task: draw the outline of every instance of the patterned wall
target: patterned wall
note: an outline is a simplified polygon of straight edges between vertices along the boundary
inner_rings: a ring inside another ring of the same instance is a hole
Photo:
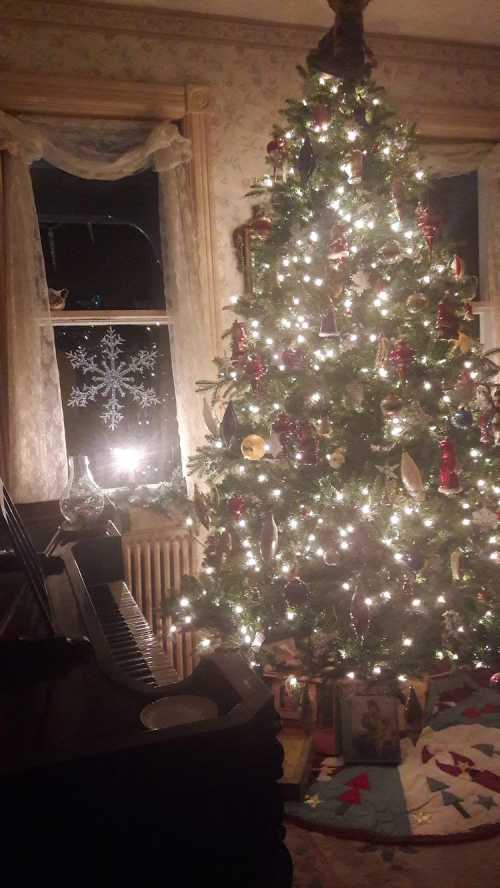
[[[2,0],[0,11],[0,69],[66,75],[179,84],[189,82],[211,85],[214,95],[213,148],[215,160],[215,187],[218,270],[222,303],[239,288],[239,276],[235,267],[231,244],[231,231],[248,216],[248,205],[243,195],[254,178],[264,172],[264,152],[271,128],[286,98],[299,90],[299,79],[295,67],[321,33],[314,29],[218,19],[147,10],[80,5],[72,0]],[[407,100],[462,108],[500,104],[500,49],[378,36],[369,40],[380,62],[376,74],[395,102]]]

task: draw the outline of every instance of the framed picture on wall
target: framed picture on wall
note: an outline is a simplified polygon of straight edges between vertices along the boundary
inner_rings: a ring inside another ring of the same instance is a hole
[[[346,764],[399,764],[401,759],[398,717],[398,702],[394,695],[382,693],[359,693],[346,696],[342,695],[340,701],[342,748],[342,754]]]

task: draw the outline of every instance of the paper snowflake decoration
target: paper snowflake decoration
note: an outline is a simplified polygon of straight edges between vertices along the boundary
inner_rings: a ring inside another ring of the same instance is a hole
[[[99,415],[106,426],[115,431],[124,416],[124,401],[129,396],[144,409],[161,403],[153,388],[146,388],[143,382],[136,380],[147,371],[153,371],[157,356],[156,349],[141,350],[135,355],[131,355],[127,361],[119,359],[123,351],[122,344],[126,341],[110,326],[101,341],[101,351],[99,355],[89,354],[82,345],[67,355],[73,369],[80,370],[86,376],[90,376],[90,382],[78,387],[73,387],[68,405],[74,407],[86,407],[90,401],[95,401],[98,396],[106,399],[103,405],[104,412]]]

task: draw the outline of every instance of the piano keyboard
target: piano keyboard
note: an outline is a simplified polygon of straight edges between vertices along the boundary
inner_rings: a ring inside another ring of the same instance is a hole
[[[142,612],[133,598],[126,584],[122,580],[106,584],[87,588],[108,643],[116,666],[131,678],[150,687],[161,687],[177,680],[177,675],[169,662],[161,644],[153,633]]]

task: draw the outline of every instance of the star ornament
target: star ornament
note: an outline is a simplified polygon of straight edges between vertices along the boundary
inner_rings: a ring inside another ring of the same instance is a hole
[[[399,465],[397,464],[392,466],[388,465],[382,465],[384,466],[376,465],[375,468],[388,480],[398,480]]]

